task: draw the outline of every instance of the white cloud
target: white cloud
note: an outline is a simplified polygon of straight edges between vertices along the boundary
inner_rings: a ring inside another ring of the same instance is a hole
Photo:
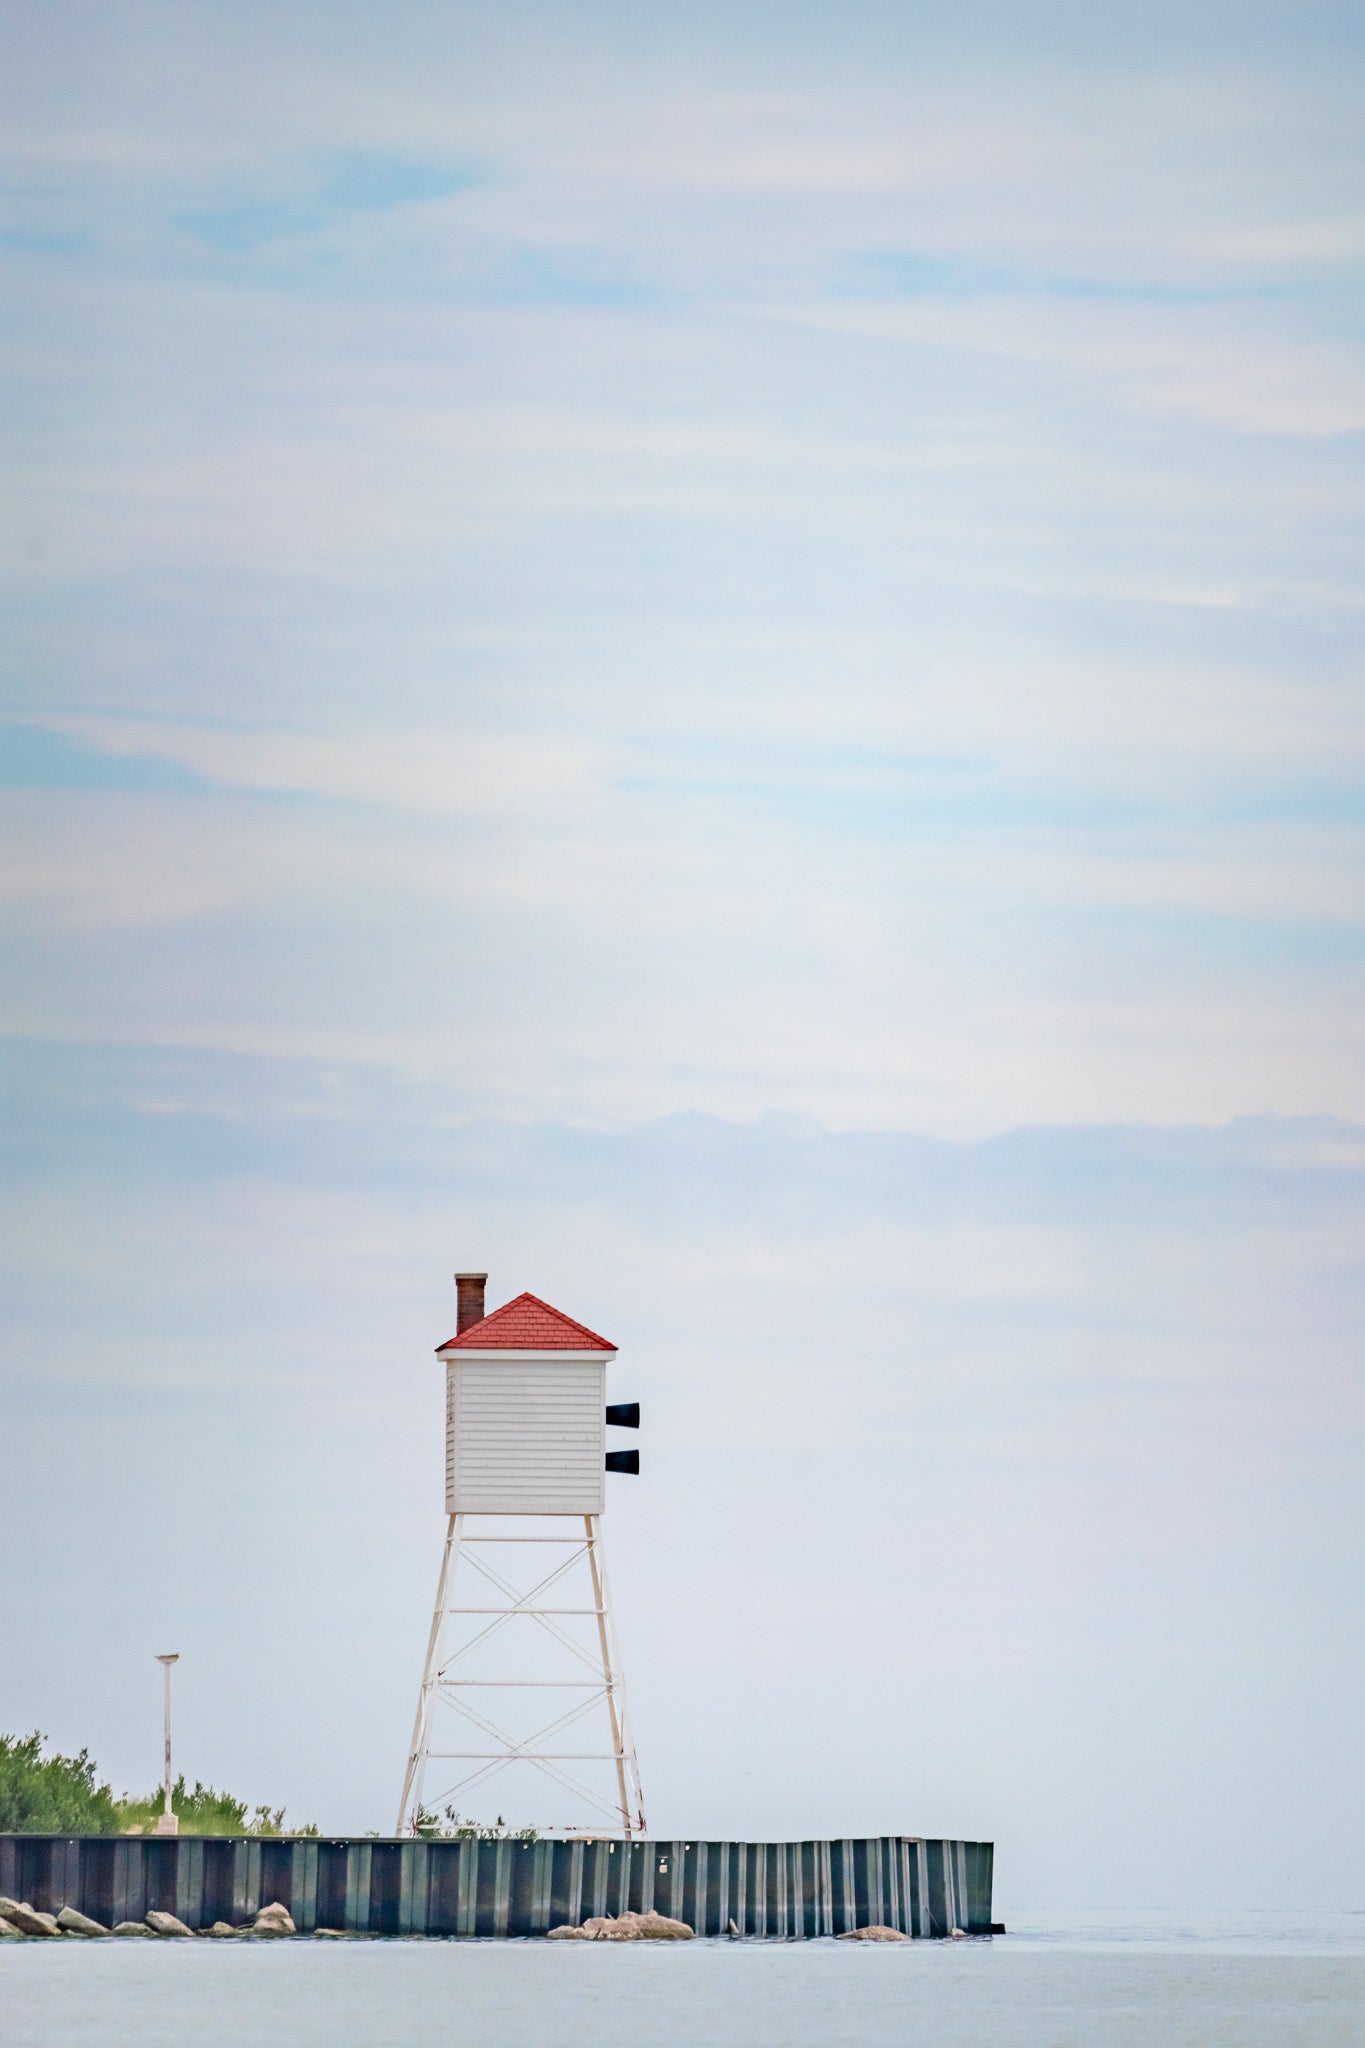
[[[1000,297],[985,291],[967,298],[929,293],[912,299],[841,305],[794,305],[768,316],[841,333],[935,349],[949,349],[1071,373],[1107,390],[1121,403],[1141,411],[1178,416],[1244,432],[1315,438],[1353,435],[1365,427],[1365,369],[1356,350],[1276,327],[1242,303],[1211,308],[1097,302],[1069,292],[1054,293],[1041,283]]]
[[[546,736],[462,732],[449,727],[414,731],[371,729],[351,734],[293,732],[259,726],[237,729],[119,717],[66,717],[45,721],[46,729],[84,741],[113,758],[170,762],[223,787],[245,791],[349,800],[459,817],[496,817],[603,795],[612,759],[607,749]]]

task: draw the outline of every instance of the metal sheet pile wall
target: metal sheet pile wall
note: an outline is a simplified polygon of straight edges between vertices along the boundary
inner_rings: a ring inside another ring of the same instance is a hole
[[[278,1900],[289,1909],[301,1933],[324,1927],[352,1933],[393,1936],[524,1937],[595,1915],[655,1909],[690,1923],[699,1935],[725,1935],[732,1922],[743,1936],[795,1939],[835,1935],[878,1923],[926,1937],[987,1930],[991,1924],[992,1844],[899,1837],[782,1843],[647,1841],[435,1841],[368,1838],[61,1837],[0,1835],[0,1892],[51,1912],[68,1904],[108,1925],[157,1909],[170,1911],[192,1928],[248,1921],[261,1906]]]

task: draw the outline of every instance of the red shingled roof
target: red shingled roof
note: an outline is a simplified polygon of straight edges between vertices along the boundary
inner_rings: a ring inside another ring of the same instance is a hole
[[[439,1348],[440,1353],[453,1348],[483,1349],[601,1351],[614,1352],[617,1348],[605,1338],[526,1291]]]

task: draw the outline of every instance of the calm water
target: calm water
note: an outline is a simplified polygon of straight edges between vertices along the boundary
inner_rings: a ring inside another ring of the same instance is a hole
[[[1232,2048],[1304,2044],[1304,2048],[1365,2047],[1365,1913],[1292,1917],[1260,1915],[1021,1921],[1018,1932],[992,1942],[874,1946],[850,1943],[581,1946],[575,1944],[387,1942],[261,1944],[37,1941],[0,1948],[0,2043],[11,2048],[253,2048],[265,2042],[295,2048],[532,2048],[532,2044],[626,2048],[830,2048],[830,2044],[924,2043],[924,2048]]]

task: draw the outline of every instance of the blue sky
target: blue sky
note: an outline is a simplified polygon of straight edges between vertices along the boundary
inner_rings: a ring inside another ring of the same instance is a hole
[[[1118,1836],[1134,1845],[1113,1898],[1157,1903],[1177,1838],[1208,1900],[1277,1904],[1250,1870],[1273,1778],[1296,1901],[1365,1902],[1352,1696],[1359,1696],[1360,1228],[1365,1119],[1361,584],[1365,394],[1360,23],[1348,7],[954,7],[166,6],[107,3],[12,16],[0,156],[3,962],[11,1541],[30,1561],[1,1585],[0,1726],[42,1725],[131,1783],[156,1772],[153,1649],[179,1627],[191,1768],[339,1827],[388,1825],[439,1529],[439,1489],[409,1500],[406,1476],[435,1444],[433,1369],[454,1265],[489,1264],[495,1300],[529,1286],[619,1338],[652,1392],[651,1482],[613,1508],[642,1763],[667,1825],[694,1829],[700,1756],[715,1831],[918,1827],[995,1833],[1017,1897],[1088,1904]],[[829,1645],[783,1743],[734,1760],[716,1688],[728,1655],[766,1729],[784,1657]],[[780,1532],[797,1568],[763,1577],[766,1626],[698,1603]],[[73,1650],[58,1590],[100,1556],[100,1674]],[[694,1471],[724,1507],[688,1579],[672,1545]],[[840,1762],[849,1671],[878,1667],[865,1762]],[[334,1733],[314,1739],[323,1640],[359,1673]],[[287,1711],[256,1727],[229,1674],[273,1658]],[[926,1661],[940,1671],[909,1758],[901,1687]],[[826,1487],[848,1568],[800,1550]],[[335,1573],[324,1590],[280,1569],[324,1528]],[[361,1523],[393,1515],[383,1571]],[[929,1541],[970,1500],[962,1543]],[[832,1432],[822,1370],[847,1391]]]

